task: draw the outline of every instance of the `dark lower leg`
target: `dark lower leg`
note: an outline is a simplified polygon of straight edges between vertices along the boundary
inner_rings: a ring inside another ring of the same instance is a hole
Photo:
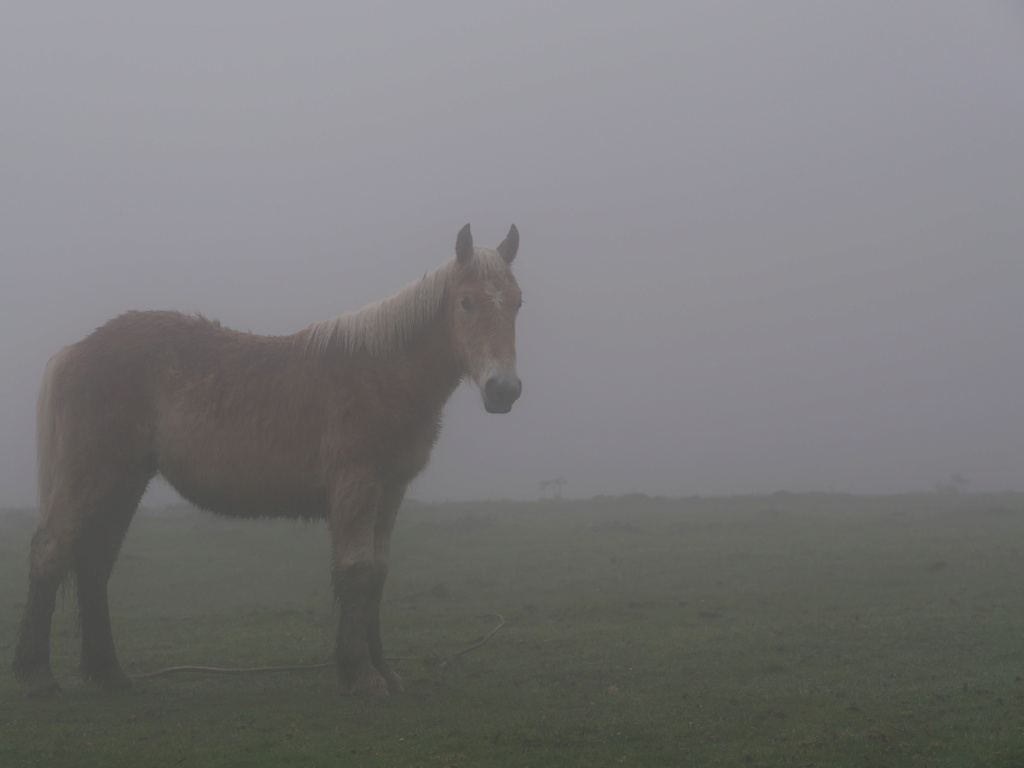
[[[380,621],[380,607],[384,585],[387,575],[387,567],[375,567],[367,624],[367,638],[371,662],[386,681],[391,692],[399,692],[404,690],[400,676],[392,670],[385,658],[382,643]]]
[[[86,678],[107,688],[125,688],[131,685],[130,679],[122,670],[117,659],[110,623],[107,590],[108,574],[101,572],[97,573],[85,568],[79,568],[77,575],[77,592],[82,640],[80,670]]]
[[[334,589],[339,612],[339,619],[335,653],[339,677],[353,692],[379,694],[387,694],[387,684],[377,670],[371,657],[370,626],[369,620],[374,592],[374,575],[372,566],[368,564],[335,567],[333,575]]]
[[[135,507],[131,498],[128,502],[118,499],[107,504],[107,518],[95,521],[79,542],[75,571],[81,640],[80,670],[87,679],[107,688],[123,688],[131,686],[131,682],[118,663],[110,621],[107,585]]]
[[[15,678],[29,687],[29,693],[57,692],[59,688],[50,669],[50,645],[51,623],[56,601],[56,596],[62,577],[51,574],[43,576],[35,575],[30,576],[29,591],[14,656],[12,671]]]
[[[370,652],[373,663],[387,683],[389,689],[393,694],[404,690],[400,676],[392,670],[385,658],[381,639],[380,608],[384,587],[388,573],[390,542],[395,520],[405,492],[405,486],[391,486],[386,488],[382,494],[374,524],[374,578],[370,609],[367,623]]]
[[[371,661],[381,672],[386,665],[384,658],[380,629],[379,609],[386,572],[382,573],[375,567],[370,589],[370,597],[367,612],[367,640]]]

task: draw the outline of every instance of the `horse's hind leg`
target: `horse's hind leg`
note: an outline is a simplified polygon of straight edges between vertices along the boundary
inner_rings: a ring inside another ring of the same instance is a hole
[[[41,521],[32,539],[30,557],[29,589],[13,661],[12,669],[15,679],[26,685],[30,695],[54,693],[60,690],[50,668],[50,648],[51,624],[58,590],[67,577],[72,563],[74,528],[62,516],[50,514]]]
[[[14,677],[27,686],[29,694],[43,694],[60,690],[50,667],[51,624],[58,591],[70,574],[74,574],[82,637],[81,668],[86,677],[106,686],[123,687],[130,682],[117,663],[110,626],[107,602],[107,582],[126,530],[148,480],[146,476],[115,493],[106,493],[98,503],[71,492],[58,492],[44,510],[43,517],[33,537],[30,552],[29,590],[12,666]],[[69,502],[72,497],[79,499],[75,504]]]
[[[81,634],[81,654],[80,669],[85,678],[106,688],[126,688],[131,686],[131,680],[122,670],[117,659],[110,622],[107,590],[108,582],[126,532],[149,478],[138,479],[106,498],[101,506],[92,510],[90,523],[82,532],[76,547],[74,568]]]

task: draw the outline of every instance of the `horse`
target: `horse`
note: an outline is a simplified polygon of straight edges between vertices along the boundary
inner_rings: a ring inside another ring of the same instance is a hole
[[[80,671],[87,681],[112,690],[132,686],[118,661],[110,624],[107,585],[126,532],[148,483],[159,472],[189,503],[217,514],[245,518],[282,517],[326,520],[332,544],[331,576],[338,617],[334,656],[340,686],[355,694],[383,696],[402,691],[402,679],[385,661],[378,611],[388,570],[391,533],[408,483],[424,469],[440,431],[442,408],[466,376],[478,385],[486,412],[507,414],[522,392],[516,371],[515,322],[523,297],[511,270],[520,239],[514,224],[498,248],[475,247],[468,223],[456,236],[455,257],[391,297],[285,336],[265,336],[231,330],[202,316],[166,311],[132,311],[114,318],[77,343],[59,350],[46,365],[38,402],[38,473],[40,520],[30,546],[28,594],[13,660],[13,675],[34,694],[60,691],[50,667],[50,633],[57,592],[65,583],[74,583],[81,637]]]

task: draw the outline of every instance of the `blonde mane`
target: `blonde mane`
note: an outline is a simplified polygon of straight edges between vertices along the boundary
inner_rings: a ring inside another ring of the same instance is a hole
[[[324,354],[332,350],[348,353],[365,352],[375,356],[386,355],[402,349],[436,319],[443,306],[452,275],[458,263],[453,258],[439,268],[407,286],[394,295],[349,313],[314,323],[308,327],[302,335],[305,349],[316,354]],[[475,275],[481,279],[494,279],[510,275],[509,267],[496,250],[477,246],[471,264]]]

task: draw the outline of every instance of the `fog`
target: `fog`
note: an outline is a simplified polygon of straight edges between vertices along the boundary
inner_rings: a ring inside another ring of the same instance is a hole
[[[567,497],[636,492],[673,495],[819,490],[877,493],[926,490],[960,472],[975,490],[1024,490],[1024,11],[1013,2],[393,3],[132,3],[21,2],[7,9],[0,32],[0,259],[0,505],[34,504],[34,402],[43,367],[50,354],[128,309],[174,309],[205,314],[237,329],[286,334],[391,294],[452,256],[457,230],[471,221],[476,242],[495,246],[514,222],[523,236],[515,269],[526,300],[517,328],[522,397],[508,416],[488,415],[468,385],[454,394],[432,464],[409,492],[422,500],[536,497],[539,481],[562,475]]]

